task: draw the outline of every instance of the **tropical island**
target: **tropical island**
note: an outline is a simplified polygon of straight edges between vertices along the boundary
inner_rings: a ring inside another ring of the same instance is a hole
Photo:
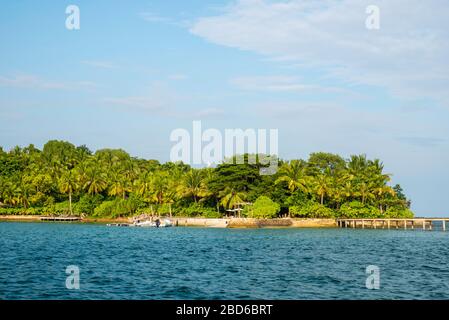
[[[165,163],[133,157],[122,149],[103,149],[92,152],[85,145],[77,146],[65,141],[51,140],[40,150],[32,145],[24,148],[16,147],[7,152],[0,148],[0,215],[54,215],[81,216],[101,218],[122,218],[145,214],[161,216],[219,218],[237,214],[241,217],[267,219],[283,217],[316,218],[413,218],[410,203],[399,184],[390,185],[391,175],[384,173],[382,162],[378,159],[370,160],[364,155],[354,155],[347,159],[335,154],[320,152],[310,154],[307,160],[298,159],[287,161],[279,160],[279,169],[273,175],[260,175],[259,170],[262,165],[247,162],[243,164],[223,163],[213,168],[193,168],[187,164],[169,162]]]

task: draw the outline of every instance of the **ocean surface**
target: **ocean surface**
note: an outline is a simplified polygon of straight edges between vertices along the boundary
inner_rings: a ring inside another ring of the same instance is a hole
[[[221,229],[176,227],[172,228],[146,228],[112,227],[96,224],[0,222],[0,299],[449,299],[449,232],[416,230],[288,229]],[[379,266],[380,289],[366,289],[367,276],[366,268],[370,265]],[[66,267],[72,265],[79,267],[79,289],[66,289]]]

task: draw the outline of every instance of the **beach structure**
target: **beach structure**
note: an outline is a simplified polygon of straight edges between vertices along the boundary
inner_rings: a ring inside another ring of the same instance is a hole
[[[68,222],[82,221],[81,217],[75,216],[45,216],[40,218],[41,221],[49,221]]]
[[[359,228],[363,229],[367,228],[376,229],[397,229],[412,230],[416,229],[429,230],[439,230],[446,231],[449,218],[408,218],[406,219],[337,219],[337,226],[340,228]]]
[[[241,219],[241,211],[243,210],[243,206],[250,205],[254,204],[250,202],[238,202],[240,203],[236,203],[232,206],[235,208],[231,209],[227,209],[226,211],[230,213],[233,216],[235,216],[234,213],[237,213],[239,219],[240,217]]]

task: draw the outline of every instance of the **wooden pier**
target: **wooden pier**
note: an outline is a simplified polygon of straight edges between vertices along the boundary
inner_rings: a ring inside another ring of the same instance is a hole
[[[436,230],[437,225],[441,224],[441,229],[437,229],[439,230],[446,231],[447,226],[446,224],[449,220],[449,218],[415,218],[411,219],[337,219],[337,224],[339,228],[359,228],[363,229],[367,228],[374,229],[397,229],[412,230],[416,229],[427,230]],[[439,222],[436,225],[435,222]]]
[[[43,221],[53,221],[64,222],[68,222],[81,221],[81,217],[71,216],[49,216],[45,217],[41,217],[40,220]]]

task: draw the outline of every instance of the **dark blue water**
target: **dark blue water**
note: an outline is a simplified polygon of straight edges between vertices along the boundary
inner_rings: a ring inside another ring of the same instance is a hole
[[[108,227],[103,225],[43,223],[16,223],[2,222],[0,226],[0,299],[449,299],[449,232],[428,231],[325,229],[263,229],[149,228]],[[367,265],[377,265],[380,269],[380,289],[371,291],[365,287]],[[66,289],[66,268],[69,264],[80,267],[80,290]]]

